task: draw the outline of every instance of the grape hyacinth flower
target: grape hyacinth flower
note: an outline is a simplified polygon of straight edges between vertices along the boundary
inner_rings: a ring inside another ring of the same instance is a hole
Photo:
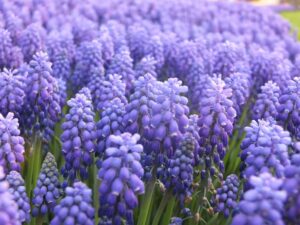
[[[54,209],[54,218],[51,220],[50,225],[62,225],[60,224],[71,225],[75,224],[80,225],[93,225],[94,223],[93,218],[94,220],[94,209],[92,205],[92,191],[84,183],[80,182],[75,182],[72,187],[67,187],[65,191],[66,195]]]
[[[16,171],[12,171],[7,175],[6,180],[9,184],[9,191],[13,197],[13,200],[17,203],[18,207],[19,221],[22,222],[30,221],[30,202],[26,192],[25,183],[21,175],[21,174]]]
[[[282,185],[283,181],[274,177],[268,173],[263,173],[258,176],[254,176],[250,177],[250,183],[253,187],[253,188],[244,193],[242,201],[238,204],[238,213],[233,217],[232,225],[262,224],[274,224],[283,225],[285,224],[282,217],[282,213],[284,212],[284,203],[287,197],[286,192],[280,189]]]
[[[100,43],[95,40],[93,41],[80,43],[82,44],[79,47],[76,52],[76,63],[74,73],[72,76],[72,83],[74,87],[72,87],[76,90],[78,90],[87,84],[88,84],[89,80],[89,76],[88,75],[93,73],[95,71],[99,71],[99,74],[104,75],[104,63],[102,57],[102,47]]]
[[[110,102],[115,98],[119,98],[120,99],[122,103],[127,104],[127,100],[125,96],[125,90],[126,86],[124,82],[121,80],[121,76],[120,76],[116,74],[108,75],[108,78],[103,77],[96,74],[94,74],[89,84],[88,85],[89,89],[90,89],[94,105],[96,110],[101,112],[102,111],[106,108],[110,106]]]
[[[282,123],[290,132],[290,133],[298,139],[300,138],[300,131],[299,133],[300,125],[300,119],[299,112],[300,114],[300,109],[298,106],[300,103],[300,77],[294,77],[293,79],[288,81],[286,86],[282,87],[282,92],[279,98],[279,105],[277,108],[278,114],[277,119],[282,122]]]
[[[300,215],[299,206],[300,208],[300,155],[299,153],[291,156],[291,165],[285,167],[285,181],[283,182],[282,189],[286,191],[287,195],[287,200],[285,204],[285,212],[284,214],[285,218],[288,222],[288,224],[297,224],[298,219]]]
[[[271,81],[269,81],[261,87],[261,93],[259,93],[257,99],[253,108],[252,118],[255,120],[262,119],[266,119],[266,120],[271,117],[276,120],[277,114],[277,109],[279,106],[279,100],[280,90],[279,86],[275,83]]]
[[[233,103],[230,99],[232,95],[232,90],[226,86],[224,81],[219,77],[212,77],[207,80],[208,82],[203,91],[203,97],[200,96],[199,112],[200,112],[198,124],[200,128],[199,132],[200,138],[200,151],[199,149],[200,158],[204,159],[205,163],[202,172],[202,178],[208,177],[206,175],[214,176],[216,169],[220,170],[218,176],[222,176],[224,169],[224,165],[222,159],[224,158],[228,142],[229,137],[232,133],[234,120],[236,116],[236,112],[233,106]]]
[[[182,206],[184,206],[184,201],[186,197],[190,197],[192,193],[193,174],[194,170],[193,168],[194,164],[194,155],[195,143],[196,141],[190,133],[187,133],[180,142],[178,147],[175,152],[173,157],[170,159],[168,172],[170,177],[170,187],[172,187],[174,192],[178,197]]]
[[[130,53],[128,49],[124,46],[117,51],[113,57],[109,66],[106,72],[108,74],[117,74],[121,76],[123,81],[126,85],[126,93],[128,93],[129,94],[133,87],[133,83],[135,75],[133,68],[133,61],[130,55]]]
[[[22,125],[26,131],[32,132],[32,129],[40,135],[45,139],[48,140],[52,137],[53,133],[54,124],[58,121],[61,111],[59,95],[59,91],[57,81],[52,75],[51,63],[50,62],[47,54],[43,52],[39,52],[34,55],[32,60],[30,62],[30,66],[26,80],[26,104],[24,104],[25,117]]]
[[[183,219],[179,217],[172,217],[170,222],[169,225],[182,225],[183,223]]]
[[[94,120],[95,113],[93,111],[93,106],[90,97],[83,93],[87,91],[90,96],[89,91],[86,87],[81,93],[76,94],[76,96],[68,101],[67,103],[70,108],[69,113],[65,117],[65,122],[63,122],[62,127],[63,132],[61,136],[62,146],[62,152],[65,159],[65,164],[62,170],[63,174],[66,179],[68,183],[72,183],[79,177],[84,180],[88,178],[88,167],[92,164],[93,160],[92,155],[94,151],[95,147],[96,135],[96,126]]]
[[[222,183],[221,187],[217,189],[217,192],[215,198],[216,206],[216,210],[217,212],[221,212],[223,213],[225,217],[230,217],[229,216],[235,209],[237,205],[237,201],[239,196],[239,178],[234,174],[230,174],[232,175],[227,176],[226,180],[222,182]]]
[[[19,115],[18,114],[21,110],[24,103],[25,96],[25,92],[24,77],[18,74],[19,73],[15,70],[10,70],[4,69],[3,72],[0,72],[0,111],[2,115],[6,115],[9,113],[7,112],[12,112],[17,116]]]
[[[188,119],[189,109],[187,105],[189,100],[181,94],[188,92],[188,88],[182,85],[182,82],[176,78],[170,78],[159,87],[161,92],[157,98],[157,103],[155,107],[153,107],[153,117],[151,118],[150,125],[151,128],[149,136],[152,137],[151,143],[152,147],[152,151],[155,153],[158,167],[157,172],[159,177],[163,180],[166,175],[166,168],[165,166],[167,162],[169,157],[172,157],[178,144],[188,125],[189,120]]]
[[[227,41],[227,42],[217,44],[214,48],[213,53],[213,58],[212,73],[217,74],[221,74],[223,78],[228,77],[231,73],[238,72],[246,72],[241,70],[240,71],[239,64],[242,63],[246,65],[247,65],[248,62],[244,47],[239,45],[232,42]],[[245,68],[245,66],[242,67]]]
[[[41,51],[44,46],[44,41],[45,31],[41,25],[37,23],[35,23],[28,25],[22,32],[20,36],[19,42],[19,46],[20,46],[24,56],[25,61],[28,63],[37,52]]]
[[[12,42],[10,35],[10,34],[7,30],[1,29],[0,30],[0,40],[1,44],[0,49],[0,68],[9,67],[10,67],[12,58],[11,57],[11,53],[13,45]]]
[[[4,180],[5,175],[3,170],[1,166],[0,167],[0,200],[1,198],[0,205],[0,224],[7,225],[21,225],[21,221],[19,219],[18,206],[14,199],[9,190],[9,186],[8,182]]]
[[[24,148],[24,144],[25,144],[24,140],[20,134],[18,119],[14,117],[14,113],[8,113],[5,118],[1,113],[0,116],[0,165],[6,173],[12,170],[20,171],[21,167],[21,163],[25,160],[23,155],[25,151]]]
[[[33,192],[33,198],[32,200],[33,208],[32,212],[33,216],[44,215],[49,211],[52,211],[55,206],[60,195],[60,190],[59,175],[55,158],[50,152],[48,152],[43,162],[42,166],[37,182],[36,186]]]
[[[238,116],[241,116],[243,107],[247,102],[248,99],[250,95],[250,87],[251,89],[250,82],[250,78],[248,74],[239,72],[238,72],[231,74],[225,78],[226,87],[232,89],[232,95],[231,99],[233,103],[233,105],[236,111]]]
[[[102,181],[99,189],[100,195],[100,204],[99,215],[101,220],[99,224],[110,224],[121,225],[123,219],[126,220],[126,224],[132,225],[134,224],[133,217],[133,209],[138,206],[138,202],[137,195],[143,194],[145,190],[143,181],[141,179],[144,173],[143,167],[141,166],[140,161],[141,154],[143,150],[143,146],[137,143],[140,138],[138,134],[131,135],[130,133],[124,133],[118,136],[112,134],[108,140],[104,160],[98,173],[99,179]]]
[[[102,46],[102,52],[103,60],[105,61],[105,65],[108,65],[114,54],[114,44],[113,39],[110,34],[109,31],[109,27],[108,29],[107,25],[102,25],[100,28],[100,36],[98,39],[98,40]]]
[[[101,159],[106,148],[106,143],[109,136],[113,134],[115,135],[119,135],[124,131],[123,118],[125,114],[125,106],[121,101],[119,98],[115,98],[110,102],[110,106],[109,106],[103,110],[101,114],[101,118],[97,124],[97,133],[98,143],[96,151],[96,155]]]
[[[187,129],[186,127],[186,132],[191,134],[195,140],[194,155],[195,162],[194,160],[195,165],[198,165],[200,161],[199,154],[200,148],[199,143],[200,139],[199,130],[200,129],[198,125],[199,116],[196,114],[191,114],[189,117],[189,123]]]
[[[242,164],[241,166],[243,177],[247,179],[253,175],[258,175],[263,172],[269,172],[273,171],[277,177],[283,177],[284,173],[284,167],[290,164],[288,152],[288,147],[291,143],[291,139],[288,131],[284,131],[282,127],[274,123],[274,121],[268,121],[260,120],[257,122],[253,120],[250,125],[251,126],[245,128],[246,135],[241,145],[242,150],[241,155]]]

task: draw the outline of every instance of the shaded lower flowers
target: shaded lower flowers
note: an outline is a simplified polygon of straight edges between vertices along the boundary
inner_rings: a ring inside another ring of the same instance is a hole
[[[108,224],[121,225],[125,219],[126,224],[132,225],[134,224],[133,217],[133,209],[138,206],[138,200],[137,196],[144,193],[144,184],[141,179],[144,173],[143,167],[141,166],[140,161],[141,154],[143,150],[143,146],[137,143],[140,137],[138,134],[131,135],[130,133],[124,133],[120,135],[111,135],[108,140],[104,160],[98,173],[99,179],[102,181],[99,189],[100,197],[100,204],[99,215],[101,219],[99,224]]]
[[[32,200],[33,208],[32,212],[33,216],[44,215],[48,212],[53,210],[54,206],[56,205],[57,201],[60,196],[60,190],[59,175],[55,158],[50,152],[48,152],[44,161],[43,162],[40,174],[39,175],[38,180],[33,192],[33,198]]]
[[[170,181],[169,188],[173,188],[174,192],[178,197],[182,206],[184,206],[184,201],[186,197],[190,197],[192,193],[193,174],[194,170],[193,168],[194,164],[194,152],[196,140],[194,138],[191,134],[187,133],[183,138],[180,143],[173,156],[169,163],[169,168],[168,172],[170,177]]]
[[[62,225],[60,224],[69,225],[94,225],[94,209],[92,205],[92,191],[84,183],[80,182],[75,182],[72,187],[67,187],[65,190],[65,196],[60,202],[54,209],[54,217],[49,224],[54,225]]]
[[[9,184],[9,191],[13,197],[13,200],[17,203],[18,207],[19,221],[22,222],[30,221],[30,202],[26,192],[25,183],[21,175],[21,174],[16,171],[12,171],[7,175],[6,179]]]
[[[233,217],[232,225],[264,224],[274,224],[283,225],[285,224],[282,217],[282,213],[284,212],[284,202],[287,196],[285,191],[280,190],[283,180],[275,178],[271,174],[267,173],[263,173],[258,176],[252,176],[250,179],[250,183],[253,187],[253,188],[244,193],[242,201],[238,204],[238,213]]]
[[[232,174],[227,177],[225,181],[223,181],[221,187],[217,189],[217,193],[214,200],[216,205],[216,211],[218,212],[222,212],[227,218],[235,209],[237,205],[239,186],[239,178],[234,174]]]

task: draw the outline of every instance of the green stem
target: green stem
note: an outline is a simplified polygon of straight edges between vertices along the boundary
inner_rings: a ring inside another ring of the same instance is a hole
[[[93,175],[94,179],[93,186],[93,203],[95,204],[93,204],[95,208],[95,224],[98,224],[99,219],[98,215],[99,201],[99,195],[98,191],[99,187],[99,180],[97,178],[97,167],[96,163],[94,163],[93,168]]]
[[[27,195],[30,196],[32,187],[31,188],[32,180],[33,173],[34,161],[34,156],[33,149],[34,148],[30,147],[28,159],[28,165],[27,163],[28,170],[26,174],[26,187]]]
[[[145,196],[143,198],[142,203],[140,209],[138,220],[138,221],[137,225],[145,225],[147,221],[148,216],[151,214],[149,208],[150,210],[150,206],[153,199],[153,196],[155,188],[155,180],[151,180],[146,187],[147,187]]]
[[[170,220],[172,216],[175,205],[176,200],[174,196],[172,196],[168,204],[168,206],[164,214],[162,219],[162,223],[160,224],[164,225],[168,225],[170,222]]]
[[[43,225],[44,219],[44,217],[42,216],[38,216],[36,219],[36,225]]]
[[[37,137],[35,143],[33,147],[34,161],[31,163],[35,164],[33,165],[34,169],[32,179],[33,187],[35,187],[39,174],[41,162],[41,154],[42,148],[41,150],[42,144],[41,138]]]
[[[158,210],[156,212],[155,216],[153,220],[152,225],[158,225],[160,221],[161,217],[162,214],[171,197],[171,193],[169,192],[167,192],[164,196],[160,203]]]

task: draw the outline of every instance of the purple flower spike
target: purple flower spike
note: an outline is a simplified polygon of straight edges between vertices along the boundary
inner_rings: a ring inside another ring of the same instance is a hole
[[[110,106],[109,106],[103,110],[101,114],[101,118],[97,124],[97,129],[98,145],[96,151],[97,156],[101,159],[106,148],[106,143],[109,136],[113,134],[116,135],[120,135],[124,130],[123,122],[123,118],[125,114],[125,106],[121,101],[119,98],[115,98],[110,102]]]
[[[14,199],[13,195],[10,193],[9,189],[9,185],[7,181],[3,180],[5,175],[0,165],[0,200],[1,198],[0,205],[0,224],[7,225],[21,225],[21,220],[19,220],[18,206]]]
[[[19,42],[19,46],[21,47],[26,62],[29,62],[32,58],[37,52],[41,51],[44,46],[44,41],[45,31],[41,26],[41,25],[37,23],[35,23],[28,25],[23,31],[20,36]]]
[[[220,177],[223,172],[224,168],[223,160],[228,144],[229,137],[232,133],[234,120],[236,116],[236,112],[234,108],[233,103],[230,99],[232,95],[232,89],[226,87],[225,82],[219,77],[215,77],[207,79],[208,82],[203,91],[203,96],[199,100],[199,110],[200,114],[198,124],[200,128],[199,132],[200,138],[200,149],[199,153],[201,158],[205,159],[205,167],[202,172],[203,176],[207,176],[209,173],[212,177],[218,168]]]
[[[99,74],[104,75],[104,62],[102,56],[102,47],[100,43],[98,41],[94,40],[94,41],[87,42],[83,42],[77,50],[76,55],[76,64],[74,72],[71,79],[75,89],[77,90],[81,88],[89,82],[89,76],[87,75],[94,73],[96,70]]]
[[[126,93],[130,93],[133,87],[133,83],[135,75],[133,68],[133,61],[130,55],[130,53],[127,47],[123,46],[117,51],[113,57],[106,73],[109,74],[117,74],[121,76],[123,81],[126,85]]]
[[[73,183],[75,179],[79,176],[84,180],[88,178],[88,167],[92,164],[93,160],[92,155],[95,149],[96,135],[96,126],[94,120],[95,113],[93,111],[93,106],[89,95],[89,91],[86,87],[81,93],[76,94],[75,98],[70,99],[67,104],[70,108],[69,113],[65,117],[65,121],[62,125],[63,132],[61,136],[62,146],[62,150],[65,160],[65,165],[62,170],[64,176],[67,180],[68,183]],[[87,95],[83,93],[88,91]]]
[[[105,64],[108,64],[112,58],[114,54],[114,44],[113,39],[110,34],[108,27],[106,25],[102,25],[100,28],[100,36],[98,39],[102,46],[102,54],[104,61],[105,59]]]
[[[194,164],[194,155],[195,143],[196,141],[192,135],[188,133],[184,136],[169,163],[169,167],[168,172],[171,180],[170,183],[170,187],[172,187],[174,192],[178,197],[182,206],[184,206],[184,202],[186,197],[190,197],[192,193],[193,174],[194,170],[193,168]]]
[[[125,83],[121,80],[121,76],[117,75],[118,74],[108,75],[108,78],[103,77],[96,73],[92,75],[92,78],[88,86],[91,92],[92,97],[94,106],[97,111],[102,111],[106,108],[110,106],[110,102],[115,98],[119,98],[120,99],[122,103],[127,104],[127,100],[125,96]]]
[[[0,152],[0,165],[5,170],[3,171],[8,172],[12,170],[20,171],[21,167],[20,163],[24,161],[24,139],[20,135],[18,119],[14,118],[14,114],[9,112],[5,118],[1,113],[0,116],[0,137],[1,141]]]
[[[24,111],[26,116],[22,124],[25,130],[32,132],[32,130],[36,132],[47,140],[51,139],[53,132],[54,124],[58,121],[61,111],[59,95],[59,89],[57,81],[52,75],[51,63],[50,62],[47,54],[43,52],[39,52],[34,55],[32,60],[30,62],[30,66],[26,80],[26,102]]]
[[[3,67],[11,68],[9,67],[17,68],[21,64],[23,60],[23,56],[20,50],[17,46],[13,46],[13,45],[9,31],[2,29],[0,29],[0,44],[1,42],[0,51],[0,68],[5,68]]]
[[[253,187],[253,188],[244,193],[242,201],[238,204],[238,213],[233,217],[232,225],[251,224],[274,224],[283,225],[285,224],[282,217],[282,213],[284,212],[284,203],[287,196],[285,191],[280,190],[283,181],[274,177],[268,173],[263,173],[258,176],[252,176],[250,179],[250,183]]]
[[[252,118],[255,120],[262,119],[267,119],[271,117],[275,119],[276,119],[277,115],[277,109],[279,106],[279,100],[280,90],[279,86],[275,83],[271,81],[268,81],[265,85],[261,87],[261,93],[259,93],[257,99],[253,108]]]
[[[290,131],[290,133],[298,139],[300,138],[300,108],[298,107],[300,103],[300,77],[294,77],[293,79],[288,81],[286,86],[282,87],[282,92],[279,98],[278,114],[277,119],[282,122],[286,128]]]
[[[227,176],[226,180],[222,182],[222,183],[221,187],[217,189],[217,193],[214,200],[216,201],[216,210],[217,212],[221,212],[223,213],[225,217],[229,217],[231,213],[235,210],[237,205],[237,201],[239,197],[239,178],[234,174],[230,174],[232,175]]]
[[[212,73],[219,74],[221,74],[223,78],[228,77],[231,73],[238,72],[245,72],[240,70],[239,65],[242,63],[247,65],[248,62],[246,53],[244,47],[236,44],[232,42],[225,42],[216,45],[213,52],[213,58]],[[243,68],[245,67],[244,65]]]
[[[177,146],[188,125],[189,120],[188,117],[189,109],[187,105],[189,100],[181,94],[188,92],[188,88],[182,85],[182,82],[176,78],[170,78],[158,87],[160,92],[157,98],[157,103],[153,109],[153,117],[151,118],[150,125],[151,126],[150,137],[152,136],[152,151],[154,151],[155,155],[158,165],[158,171],[157,169],[158,176],[162,178],[166,176],[165,165],[168,161],[168,157],[172,157]]]
[[[141,179],[144,173],[143,167],[140,163],[140,158],[143,151],[143,146],[137,143],[140,137],[138,134],[131,135],[130,133],[124,133],[118,136],[112,134],[107,141],[107,148],[105,151],[105,156],[98,174],[101,184],[99,188],[100,196],[100,207],[99,212],[100,220],[100,224],[112,224],[119,225],[123,224],[121,220],[126,220],[126,224],[132,225],[134,224],[133,217],[133,211],[138,205],[138,195],[143,194],[145,190],[144,184]]]
[[[41,170],[37,182],[35,189],[34,187],[32,203],[34,207],[32,211],[33,216],[46,215],[49,211],[53,211],[58,199],[61,195],[60,190],[59,175],[55,158],[50,152],[48,152],[43,162]]]
[[[237,116],[241,116],[243,107],[247,102],[248,99],[250,95],[251,86],[250,81],[250,75],[245,73],[235,72],[237,73],[230,74],[228,78],[227,76],[225,79],[226,87],[232,89],[232,95],[231,99],[233,103],[233,105],[237,113]]]
[[[94,217],[95,211],[92,205],[92,191],[84,183],[80,182],[75,182],[72,187],[67,187],[65,191],[66,195],[54,209],[54,218],[51,220],[50,225],[62,225],[60,224],[69,225],[94,225]]]
[[[30,202],[26,192],[25,185],[24,181],[21,175],[21,174],[16,171],[12,171],[7,175],[6,179],[9,184],[9,191],[13,197],[13,200],[17,203],[18,207],[18,211],[19,217],[20,222],[29,222],[30,220]]]
[[[253,120],[250,125],[250,127],[245,127],[246,135],[241,145],[242,152],[241,153],[241,158],[243,162],[241,166],[243,177],[248,178],[253,175],[257,175],[263,172],[269,172],[274,171],[277,177],[283,177],[284,173],[284,167],[290,164],[288,153],[288,147],[291,143],[289,132],[283,130],[281,126],[275,124],[274,121],[268,121],[260,120],[257,122]]]
[[[0,111],[3,115],[7,115],[9,111],[10,112],[13,112],[16,116],[20,112],[24,103],[25,95],[25,87],[24,82],[25,78],[22,76],[18,74],[16,70],[10,70],[4,69],[0,74]]]

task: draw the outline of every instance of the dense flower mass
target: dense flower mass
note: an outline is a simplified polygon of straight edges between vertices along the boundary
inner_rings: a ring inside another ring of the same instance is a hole
[[[0,165],[5,175],[0,172],[0,225],[13,225],[22,223],[59,225],[92,224],[106,225],[121,224],[133,225],[238,224],[299,224],[300,193],[299,184],[300,122],[300,46],[295,29],[280,15],[267,7],[259,7],[242,1],[168,0],[0,0]]]
[[[126,220],[127,224],[134,224],[133,217],[133,209],[137,207],[138,203],[137,195],[144,194],[144,184],[141,178],[144,172],[140,162],[140,155],[143,150],[142,145],[136,144],[140,137],[138,134],[132,135],[129,133],[124,133],[120,135],[111,135],[108,140],[107,147],[103,161],[100,169],[98,175],[102,182],[99,189],[100,195],[100,208],[99,213],[102,218],[99,224],[111,224],[122,225],[122,219]]]
[[[283,130],[283,128],[275,124],[274,121],[269,121],[259,120],[258,122],[254,121],[251,122],[250,126],[245,128],[246,135],[241,145],[242,152],[241,153],[243,176],[249,178],[253,175],[258,175],[263,172],[270,172],[274,171],[277,177],[282,177],[284,173],[284,167],[289,165],[290,163],[288,152],[288,148],[291,143],[289,132]]]
[[[67,187],[65,191],[66,195],[54,209],[55,217],[51,220],[50,224],[54,225],[67,224],[65,225],[72,224],[92,225],[94,224],[93,220],[94,216],[94,209],[91,204],[92,202],[92,192],[85,184],[80,182],[73,183],[73,187]]]
[[[254,189],[249,190],[244,194],[244,198],[238,205],[238,213],[233,217],[232,225],[251,224],[276,224],[283,225],[284,223],[283,219],[281,215],[284,209],[284,202],[287,196],[285,191],[280,190],[282,184],[282,180],[277,179],[268,173],[262,173],[259,177],[253,176],[250,178],[250,182]]]
[[[275,119],[277,116],[277,109],[279,105],[279,101],[280,89],[277,84],[271,81],[269,81],[261,87],[261,93],[259,94],[258,95],[257,99],[253,108],[253,119],[257,120],[260,119],[267,119],[271,117]]]

